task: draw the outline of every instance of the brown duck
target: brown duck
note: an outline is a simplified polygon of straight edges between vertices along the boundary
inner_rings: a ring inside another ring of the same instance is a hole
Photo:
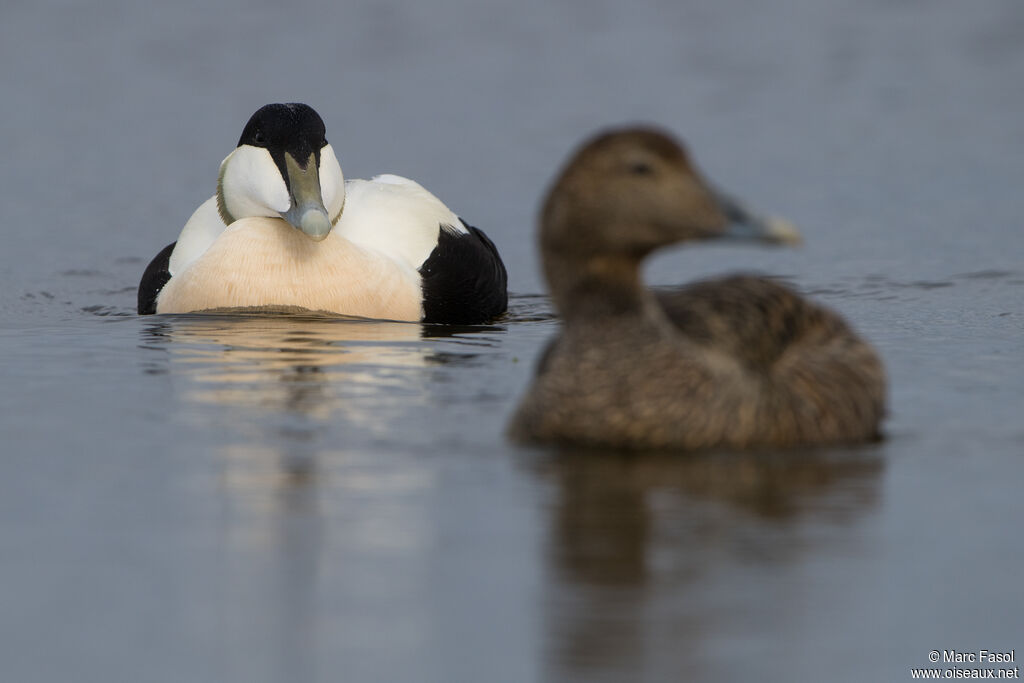
[[[655,293],[642,286],[640,264],[654,250],[676,242],[736,238],[782,243],[800,240],[788,222],[759,219],[706,184],[678,142],[656,129],[628,129],[608,132],[589,141],[574,155],[550,189],[541,214],[540,243],[544,272],[564,327],[542,355],[535,377],[510,424],[509,433],[515,440],[624,449],[679,449],[783,447],[875,440],[885,409],[885,372],[877,353],[836,314],[805,299],[781,284],[758,277],[736,276],[696,283],[678,291]]]

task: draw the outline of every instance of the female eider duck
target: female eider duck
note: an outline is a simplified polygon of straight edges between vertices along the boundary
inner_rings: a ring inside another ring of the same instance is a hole
[[[414,181],[394,175],[382,175],[369,180],[345,180],[320,116],[306,104],[270,104],[259,109],[246,124],[236,149],[221,163],[216,195],[201,205],[184,226],[177,241],[163,249],[147,267],[138,290],[138,314],[177,313],[230,309],[302,309],[389,320],[468,324],[484,322],[507,310],[506,270],[494,245],[483,232],[463,222],[438,199]]]
[[[857,442],[876,438],[885,407],[886,379],[879,357],[840,317],[772,281],[746,275],[696,283],[680,291],[655,293],[642,286],[639,267],[646,256],[660,247],[681,241],[740,238],[782,243],[799,241],[798,233],[785,221],[759,219],[712,189],[700,176],[681,147],[666,134],[649,129],[629,129],[602,134],[580,148],[554,183],[542,208],[540,246],[545,276],[564,327],[542,355],[534,380],[508,427],[512,438],[522,441],[621,449],[739,449]]]

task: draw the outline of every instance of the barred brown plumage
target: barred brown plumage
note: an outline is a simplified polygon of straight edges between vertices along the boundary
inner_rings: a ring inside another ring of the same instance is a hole
[[[856,442],[877,438],[885,408],[886,378],[879,355],[834,313],[801,297],[788,287],[768,279],[744,275],[699,282],[677,290],[651,292],[640,281],[640,264],[653,249],[676,242],[743,236],[769,242],[794,241],[795,231],[787,224],[761,220],[711,188],[691,164],[685,152],[669,135],[649,129],[629,129],[602,134],[581,147],[549,190],[540,221],[541,254],[552,298],[563,320],[563,329],[544,353],[533,382],[509,425],[510,436],[517,440],[629,449],[757,448]],[[746,222],[740,230],[729,225],[729,218]]]

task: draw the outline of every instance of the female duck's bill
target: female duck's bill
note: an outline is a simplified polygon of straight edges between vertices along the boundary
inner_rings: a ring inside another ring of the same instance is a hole
[[[139,289],[139,314],[174,313],[224,309],[298,308],[374,318],[469,324],[486,321],[506,311],[506,272],[496,248],[483,232],[465,223],[434,196],[412,180],[388,175],[346,182],[319,115],[305,104],[270,104],[257,111],[246,124],[235,150],[221,163],[216,195],[195,210],[176,241],[159,253],[144,273]]]
[[[620,449],[675,449],[782,447],[875,439],[885,406],[885,374],[877,354],[835,314],[771,280],[748,276],[731,276],[656,295],[642,285],[639,266],[651,251],[674,242],[743,238],[773,244],[798,242],[798,232],[784,220],[760,218],[703,181],[681,146],[661,131],[628,128],[603,134],[586,143],[571,159],[551,187],[543,207],[540,228],[541,257],[553,301],[563,320],[563,328],[543,353],[533,382],[509,425],[510,436],[521,441]]]

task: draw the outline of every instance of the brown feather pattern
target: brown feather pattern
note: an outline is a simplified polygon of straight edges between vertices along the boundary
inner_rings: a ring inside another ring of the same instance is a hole
[[[774,281],[745,274],[699,282],[677,290],[653,292],[642,286],[639,273],[642,259],[661,244],[714,237],[724,229],[725,218],[709,210],[711,190],[667,135],[647,130],[627,130],[600,136],[577,154],[552,186],[541,221],[541,251],[553,301],[563,319],[563,329],[545,353],[535,378],[508,427],[515,440],[623,449],[743,449],[857,442],[876,439],[885,410],[886,380],[881,358],[840,316]],[[638,163],[649,169],[637,174]]]

